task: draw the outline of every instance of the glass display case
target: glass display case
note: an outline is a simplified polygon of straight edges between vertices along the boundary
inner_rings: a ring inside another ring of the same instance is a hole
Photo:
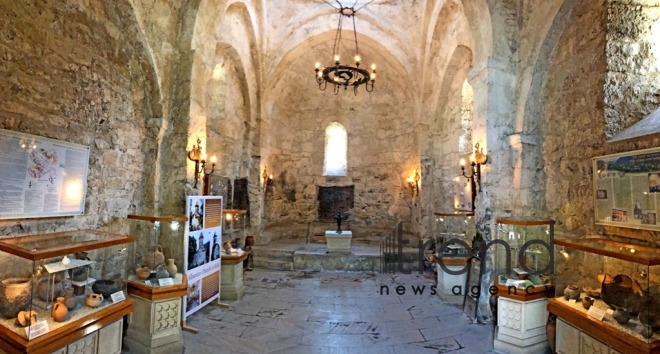
[[[470,212],[434,212],[436,229],[435,236],[435,240],[438,247],[445,242],[453,239],[462,241],[471,246],[472,240],[476,233],[474,213]],[[452,242],[447,245],[444,250],[437,250],[438,255],[465,255],[466,257],[471,254],[471,250],[458,243]]]
[[[222,224],[223,241],[232,241],[236,239],[243,240],[245,239],[245,232],[247,224],[247,210],[235,209],[223,209],[223,226]],[[243,247],[240,245],[234,245],[238,247]]]
[[[29,341],[47,332],[54,333],[67,333],[67,326],[77,328],[97,320],[102,313],[119,312],[121,306],[133,308],[131,304],[119,304],[124,298],[126,286],[125,281],[129,271],[128,259],[133,245],[133,237],[93,230],[76,231],[41,234],[7,238],[0,240],[0,268],[3,274],[0,286],[0,330],[3,340],[12,340],[13,346],[26,348]],[[47,325],[46,331],[43,325],[44,320]]]
[[[130,233],[135,239],[135,244],[131,270],[128,276],[129,282],[138,286],[155,287],[180,284],[184,282],[182,273],[184,258],[183,250],[184,244],[185,225],[187,221],[186,215],[163,216],[157,215],[140,215],[132,214],[127,216],[130,221]]]
[[[495,246],[491,246],[491,250],[493,250],[496,280],[496,284],[508,287],[513,286],[520,289],[528,289],[526,293],[537,291],[546,291],[548,286],[552,286],[553,280],[551,275],[552,267],[550,263],[552,246],[551,241],[554,235],[554,221],[547,219],[517,218],[497,218],[497,234],[496,239],[504,242]],[[504,245],[508,245],[508,252]]]
[[[655,352],[660,346],[660,249],[633,245],[600,238],[554,240],[555,278],[556,284],[555,297],[548,302],[548,310],[564,320],[622,352]]]

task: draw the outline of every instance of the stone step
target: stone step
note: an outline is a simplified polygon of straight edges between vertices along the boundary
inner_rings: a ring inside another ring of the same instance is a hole
[[[293,262],[294,250],[285,250],[269,249],[268,246],[262,246],[260,247],[254,247],[252,251],[254,256],[255,260],[258,258],[265,259],[282,260],[286,261]]]
[[[263,258],[258,257],[254,256],[254,268],[262,269],[277,270],[290,271],[294,270],[293,265],[293,261],[288,261],[279,259]]]

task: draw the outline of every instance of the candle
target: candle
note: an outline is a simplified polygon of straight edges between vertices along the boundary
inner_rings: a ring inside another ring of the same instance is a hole
[[[460,160],[460,166],[465,166],[465,161],[462,157]]]

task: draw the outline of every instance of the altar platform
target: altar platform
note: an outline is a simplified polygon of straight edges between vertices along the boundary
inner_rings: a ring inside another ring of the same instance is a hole
[[[330,272],[381,272],[381,254],[380,243],[362,243],[353,239],[350,246],[350,253],[328,253],[327,245],[323,243],[310,243],[306,244],[304,239],[285,239],[274,241],[267,245],[253,246],[254,268],[278,270],[286,270]],[[402,251],[403,269],[407,270],[418,271],[418,249],[404,246]]]

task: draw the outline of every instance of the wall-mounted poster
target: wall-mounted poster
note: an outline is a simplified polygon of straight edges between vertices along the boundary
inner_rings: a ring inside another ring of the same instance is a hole
[[[471,181],[462,176],[459,176],[454,178],[452,182],[453,188],[453,197],[454,209],[458,211],[473,211],[473,201],[472,197],[473,195]]]
[[[185,273],[188,279],[188,294],[184,297],[182,314],[184,320],[191,314],[195,312],[213,300],[219,298],[220,288],[220,254],[222,229],[221,225],[222,215],[222,197],[216,196],[189,196],[187,200],[187,211],[188,219],[184,244],[184,259]]]
[[[6,130],[0,129],[0,219],[32,218],[83,215],[87,185],[87,178],[89,155],[89,147],[62,141]]]
[[[656,222],[656,215],[660,200],[660,148],[648,149],[593,158],[595,216],[597,224],[641,229],[660,230],[660,226]]]

